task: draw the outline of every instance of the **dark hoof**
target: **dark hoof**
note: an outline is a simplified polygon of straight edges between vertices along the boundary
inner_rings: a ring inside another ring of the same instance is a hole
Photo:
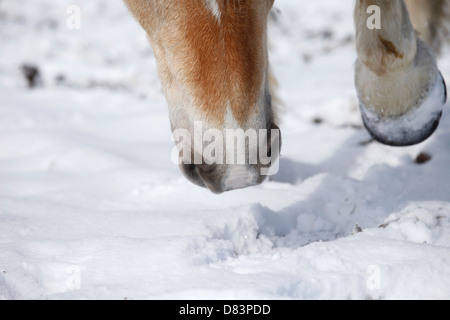
[[[361,102],[360,106],[365,127],[374,139],[381,143],[386,145],[399,147],[416,145],[428,139],[435,131],[438,127],[442,113],[447,97],[447,91],[444,79],[440,73],[438,79],[430,90],[427,98],[423,101],[421,105],[417,107],[412,111],[406,114],[396,118],[383,119],[373,111],[369,111]]]

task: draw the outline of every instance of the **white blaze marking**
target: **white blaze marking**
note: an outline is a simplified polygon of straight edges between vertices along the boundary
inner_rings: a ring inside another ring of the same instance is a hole
[[[258,177],[258,175],[246,165],[234,165],[229,167],[227,174],[223,182],[224,190],[231,190],[243,188],[253,185],[255,185]]]
[[[219,0],[205,0],[206,4],[206,6],[216,18],[220,22],[221,14],[218,2],[217,1]]]

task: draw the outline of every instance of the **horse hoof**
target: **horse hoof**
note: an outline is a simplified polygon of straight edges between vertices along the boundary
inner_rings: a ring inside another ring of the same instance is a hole
[[[364,104],[360,103],[360,107],[364,124],[368,131],[374,139],[383,144],[391,146],[409,146],[421,143],[430,137],[435,131],[439,124],[443,109],[447,99],[447,91],[444,79],[440,72],[434,85],[431,88],[426,99],[422,103],[422,104],[406,114],[396,118],[382,119],[379,115],[372,111],[368,110]]]

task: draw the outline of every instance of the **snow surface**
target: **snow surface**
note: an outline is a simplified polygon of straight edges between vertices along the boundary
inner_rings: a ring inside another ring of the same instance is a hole
[[[363,128],[353,83],[354,47],[352,17],[353,0],[277,1],[280,17],[270,26],[271,60],[280,84],[279,95],[285,105],[282,117],[283,146],[280,172],[262,185],[217,196],[188,182],[170,160],[173,145],[166,106],[156,71],[156,64],[145,35],[120,1],[43,1],[1,0],[0,5],[0,299],[450,299],[450,114],[446,109],[439,128],[432,138],[418,146],[403,148],[386,147],[374,142]],[[38,65],[41,75],[41,87],[29,90],[19,67],[25,63]],[[81,8],[81,29],[69,30],[67,8],[74,4]],[[439,62],[444,77],[450,79],[449,47]],[[430,161],[418,165],[415,160],[420,153],[431,155]]]

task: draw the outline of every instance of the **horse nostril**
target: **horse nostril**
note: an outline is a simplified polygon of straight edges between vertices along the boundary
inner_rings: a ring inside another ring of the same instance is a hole
[[[211,165],[201,163],[203,164],[197,164],[196,167],[199,171],[200,175],[204,174],[208,174],[212,172],[216,169],[217,165],[215,164],[211,164]]]
[[[218,170],[218,166],[214,164],[210,165],[206,164],[184,164],[184,163],[180,165],[180,169],[185,177],[191,182],[196,185],[208,189],[214,193],[218,194],[223,193],[223,189],[221,185],[222,175],[221,170]]]
[[[224,192],[221,182],[223,178],[223,171],[224,167],[222,165],[221,169],[217,164],[197,164],[196,166],[199,176],[207,188],[214,193],[219,194]]]
[[[198,186],[202,187],[206,187],[205,183],[203,181],[200,176],[195,164],[186,164],[182,163],[181,165],[180,163],[180,169],[184,176],[191,182]]]

